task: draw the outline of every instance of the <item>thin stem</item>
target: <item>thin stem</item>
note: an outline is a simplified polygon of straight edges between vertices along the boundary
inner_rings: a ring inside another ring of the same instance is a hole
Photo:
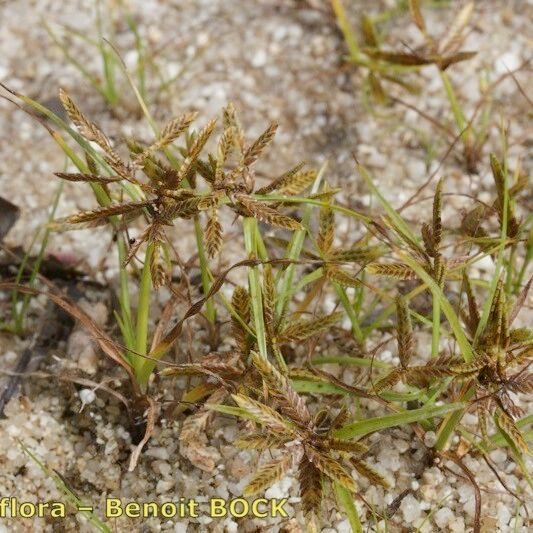
[[[441,310],[440,301],[438,295],[433,295],[433,299],[432,301],[433,305],[432,322],[432,342],[431,355],[433,358],[437,357],[439,353],[440,333]]]
[[[266,359],[268,358],[268,353],[266,339],[266,333],[263,312],[262,295],[260,279],[258,267],[254,266],[249,268],[249,284],[256,338],[260,355]],[[248,217],[243,219],[243,225],[245,245],[246,251],[250,259],[255,259],[257,255],[256,229],[257,221],[253,218]]]
[[[139,288],[139,296],[137,314],[135,344],[136,355],[133,359],[133,364],[140,387],[145,387],[150,373],[145,371],[145,360],[142,356],[147,354],[149,310],[150,306],[152,284],[150,266],[150,262],[154,249],[154,243],[150,243],[147,247],[144,264],[141,275],[141,280]]]
[[[201,273],[202,287],[204,294],[208,294],[211,286],[211,283],[209,271],[209,266],[205,250],[205,249],[202,229],[198,218],[197,215],[194,219],[194,227]],[[216,312],[212,298],[206,301],[206,315],[210,323],[214,324],[216,320]]]

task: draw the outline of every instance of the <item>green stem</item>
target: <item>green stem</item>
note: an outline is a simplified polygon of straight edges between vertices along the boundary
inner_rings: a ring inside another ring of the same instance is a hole
[[[266,339],[266,333],[263,312],[262,295],[260,279],[258,267],[254,266],[249,268],[249,284],[255,330],[255,334],[258,346],[259,354],[266,359],[268,359],[268,353]],[[253,218],[248,217],[243,219],[243,225],[245,245],[246,251],[250,259],[255,259],[257,255],[256,229],[257,221]]]
[[[359,345],[363,345],[364,341],[364,337],[362,331],[360,327],[358,318],[346,292],[345,288],[338,283],[334,281],[332,284],[347,314],[350,320],[352,328],[352,332]]]
[[[455,430],[457,425],[460,421],[466,410],[466,408],[448,414],[442,422],[437,433],[437,436],[435,444],[435,449],[438,451],[443,451],[446,447],[448,442]],[[471,385],[459,402],[467,402],[471,399],[475,392],[475,386]]]
[[[444,87],[457,127],[461,133],[461,137],[465,146],[470,145],[470,129],[468,126],[468,122],[457,99],[452,83],[447,73],[443,71],[439,71]]]
[[[139,384],[142,388],[146,386],[150,373],[146,371],[146,364],[151,362],[141,357],[147,354],[149,313],[151,296],[152,282],[151,277],[150,262],[154,249],[154,244],[150,243],[147,248],[143,267],[141,275],[141,280],[139,288],[139,298],[138,302],[135,341],[135,347],[136,355],[133,360],[133,364]]]
[[[202,229],[197,215],[194,219],[194,227],[201,273],[202,288],[205,296],[208,294],[211,286],[208,261],[205,253],[205,249]],[[216,312],[212,298],[206,301],[206,315],[210,323],[214,324],[216,320]]]
[[[433,300],[432,328],[432,343],[431,354],[433,358],[437,357],[439,353],[440,332],[440,328],[441,310],[440,301],[437,295],[434,295]]]
[[[296,268],[296,264],[290,264],[286,270],[282,281],[280,294],[276,304],[276,316],[278,321],[283,315],[290,296],[290,290],[293,284],[293,280]],[[302,229],[294,232],[285,258],[295,261],[299,259],[306,235],[306,229]],[[319,171],[311,189],[310,194],[314,194],[318,192],[322,179],[327,167],[327,163],[324,163]],[[310,205],[306,205],[302,221],[304,228],[308,227],[311,212]]]

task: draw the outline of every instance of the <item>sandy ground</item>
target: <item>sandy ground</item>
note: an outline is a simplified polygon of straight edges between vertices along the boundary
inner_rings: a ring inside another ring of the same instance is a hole
[[[316,166],[328,161],[328,181],[342,189],[338,199],[356,209],[369,208],[371,198],[354,170],[353,155],[370,170],[387,198],[400,206],[438,166],[452,140],[414,111],[401,105],[369,111],[360,74],[343,65],[344,46],[336,27],[318,10],[308,9],[306,2],[266,0],[248,2],[243,0],[137,1],[126,2],[164,79],[177,78],[162,92],[158,75],[149,75],[150,108],[161,123],[185,110],[199,110],[199,124],[216,115],[229,100],[235,102],[249,138],[259,134],[270,120],[280,122],[279,134],[260,171],[270,177],[303,159]],[[142,501],[196,497],[199,501],[240,496],[256,458],[231,446],[238,429],[233,421],[220,416],[210,424],[203,447],[209,464],[201,470],[179,453],[178,437],[181,421],[161,421],[135,473],[126,473],[131,443],[120,402],[99,389],[93,402],[83,407],[87,387],[46,378],[27,381],[22,399],[10,402],[7,419],[0,421],[0,496],[16,495],[21,502],[61,498],[52,481],[20,451],[16,437],[64,477],[81,499],[101,509],[107,495]],[[148,141],[151,132],[137,111],[134,97],[123,78],[117,81],[122,101],[114,113],[51,41],[43,22],[58,30],[66,24],[86,35],[96,35],[95,1],[8,0],[0,2],[0,82],[53,106],[59,87],[65,87],[85,112],[115,140],[133,134]],[[382,510],[402,493],[404,498],[388,526],[390,531],[470,531],[474,510],[473,490],[462,476],[423,466],[427,448],[415,440],[408,429],[398,429],[372,436],[370,460],[393,485],[387,493],[361,482],[365,500]],[[45,129],[3,99],[0,103],[0,194],[22,208],[21,218],[8,236],[8,244],[27,246],[43,223],[59,186],[51,173],[64,169],[65,159]],[[530,28],[533,9],[531,0],[477,2],[471,31],[464,48],[480,51],[473,60],[449,69],[468,116],[480,101],[479,74],[485,72],[493,81],[531,56]],[[520,160],[525,172],[531,174],[531,108],[514,80],[509,78],[493,89],[493,125],[476,172],[467,173],[456,149],[445,159],[438,174],[447,177],[447,189],[489,201],[493,192],[487,153],[500,148],[499,115],[509,120],[509,166],[514,169]],[[298,531],[300,517],[297,499],[290,498],[291,521],[213,520],[205,516],[197,520],[119,519],[111,525],[118,531]],[[114,283],[117,271],[110,236],[100,230],[52,234],[48,250],[71,255],[98,281]],[[484,491],[484,531],[526,531],[524,507],[505,491],[482,460],[466,459]],[[426,68],[418,81],[425,89],[419,97],[392,91],[427,115],[448,121],[450,114],[436,69]],[[131,68],[136,64],[134,40],[118,2],[111,2],[102,24]],[[77,329],[66,346],[49,355],[41,371],[62,376],[78,366],[80,345],[84,349],[91,343]],[[0,531],[93,531],[92,526],[72,516],[63,522],[0,520]],[[382,26],[392,47],[421,42],[416,29],[403,15]],[[95,205],[86,188],[67,183],[63,190],[57,216]],[[511,458],[499,449],[491,454],[510,488],[527,499],[526,486]],[[101,73],[100,59],[93,48],[70,36],[69,52],[92,73]],[[0,359],[7,369],[30,340],[0,335]],[[437,34],[445,29],[454,9],[428,10],[428,21]],[[288,476],[267,493],[267,498],[297,495],[297,480]],[[377,2],[346,2],[355,21],[361,8],[372,10],[392,8],[394,0]],[[467,201],[463,196],[450,196],[444,216],[453,223]],[[325,513],[328,531],[349,532],[348,522],[332,510]],[[361,502],[357,504],[367,531],[386,531]],[[424,202],[405,212],[407,217],[417,221],[430,203]],[[515,76],[521,87],[530,88],[533,77],[522,71]],[[101,365],[93,379],[116,375],[107,365]],[[346,222],[341,228],[353,237],[362,229]],[[161,398],[171,399],[178,393],[161,385]],[[391,359],[392,344],[379,357]],[[180,240],[181,250],[193,252],[188,243]],[[531,323],[531,307],[521,319]],[[377,415],[376,407],[368,405],[368,413]],[[464,423],[475,427],[475,416]]]

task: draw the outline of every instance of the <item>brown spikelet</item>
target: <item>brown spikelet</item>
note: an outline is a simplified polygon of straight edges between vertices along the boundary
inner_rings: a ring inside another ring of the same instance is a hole
[[[336,282],[343,286],[356,288],[360,287],[361,283],[359,280],[348,273],[344,270],[332,265],[326,265],[323,270],[326,278],[331,281]]]
[[[533,283],[533,275],[520,292],[509,314],[509,325],[511,325],[514,321],[518,315],[524,304],[526,300],[530,289]]]
[[[310,170],[305,172],[300,172],[294,175],[291,180],[287,180],[287,183],[278,189],[280,194],[283,194],[288,196],[295,195],[299,194],[311,185],[315,181],[316,177],[316,170]]]
[[[70,173],[58,172],[53,174],[57,175],[56,176],[67,181],[78,182],[91,182],[104,184],[116,182],[123,180],[120,176],[103,176],[95,174],[77,173]]]
[[[233,129],[233,137],[232,137],[234,145],[241,154],[244,152],[244,135],[235,110],[234,104],[230,102],[223,110],[223,124],[224,130],[231,128]]]
[[[390,486],[386,479],[367,463],[359,459],[351,458],[350,462],[357,472],[366,478],[374,485],[379,485],[385,488],[389,488]]]
[[[253,164],[258,158],[263,151],[271,142],[275,134],[278,127],[277,123],[273,123],[245,150],[243,158],[243,163],[245,166],[249,166]]]
[[[465,214],[461,222],[460,228],[463,233],[471,237],[482,237],[487,235],[486,231],[482,227],[482,223],[486,215],[486,206],[478,206]]]
[[[297,165],[276,178],[269,184],[261,188],[256,191],[257,194],[266,194],[280,189],[288,185],[294,177],[298,174],[305,164],[302,162]]]
[[[232,314],[232,334],[237,346],[237,348],[242,354],[247,355],[249,350],[247,338],[248,334],[241,321],[247,325],[250,320],[250,300],[248,292],[243,288],[239,286],[236,286],[233,293],[232,300],[232,307],[240,319],[240,321],[234,316]]]
[[[380,79],[374,72],[370,71],[367,76],[367,81],[373,101],[380,105],[385,105],[389,101],[387,94],[384,89]]]
[[[417,275],[408,265],[401,263],[371,263],[366,266],[367,271],[373,274],[397,279],[410,280],[417,279]]]
[[[255,201],[246,195],[238,194],[234,196],[236,200],[244,209],[252,217],[276,227],[291,230],[298,230],[302,228],[301,224],[296,220],[280,213],[276,210],[260,202]]]
[[[186,177],[195,168],[195,164],[200,154],[211,135],[216,125],[216,119],[212,119],[198,134],[195,138],[189,151],[178,172],[178,181],[180,181]]]
[[[443,182],[442,177],[438,183],[436,188],[433,205],[432,233],[433,240],[435,253],[439,251],[442,239],[442,194]]]
[[[457,49],[463,40],[461,36],[465,28],[468,24],[473,12],[474,6],[474,1],[468,2],[461,8],[449,27],[445,35],[442,37],[440,45],[441,53],[447,50]]]
[[[143,201],[145,202],[136,202],[114,205],[98,208],[94,210],[78,213],[65,218],[57,221],[59,222],[65,222],[75,224],[91,222],[108,219],[108,217],[130,213],[137,211],[150,204],[150,202]]]
[[[520,344],[529,341],[533,340],[533,330],[528,328],[518,328],[510,330],[509,334],[509,338],[510,344]]]
[[[305,453],[311,461],[321,472],[334,481],[338,482],[342,486],[354,494],[357,493],[357,486],[354,480],[342,465],[338,461],[327,455],[319,452],[310,446],[305,446]]]
[[[164,148],[170,144],[188,129],[197,116],[197,112],[193,112],[191,113],[186,113],[179,117],[172,120],[164,126],[160,133],[158,140],[145,150],[138,155],[135,160],[135,164],[140,164],[150,155],[155,152]]]
[[[374,25],[371,19],[367,14],[363,12],[360,18],[360,24],[364,42],[365,46],[370,47],[377,47],[379,45]]]
[[[414,54],[381,50],[366,48],[364,48],[365,53],[372,57],[372,58],[382,60],[395,65],[410,66],[419,66],[428,65],[434,63],[435,59]]]
[[[92,156],[92,155],[87,152],[88,151],[84,151],[85,158],[89,172],[89,174],[96,175],[98,174],[97,166],[96,162]]]
[[[67,93],[66,91],[60,88],[59,93],[59,97],[62,104],[70,119],[87,140],[96,142],[105,151],[111,147],[108,140],[95,124],[88,120]]]
[[[241,394],[233,394],[232,396],[236,403],[256,420],[260,424],[266,427],[273,432],[291,435],[293,434],[293,429],[284,419],[281,415],[268,406]]]
[[[264,265],[263,274],[262,299],[264,322],[268,338],[272,340],[274,324],[274,310],[275,288],[275,283],[271,264]]]
[[[484,368],[488,365],[490,361],[487,357],[483,355],[478,355],[473,361],[466,363],[467,362],[462,362],[458,364],[450,364],[448,367],[450,373],[460,376],[468,377],[472,377],[476,375]]]
[[[342,249],[330,251],[327,257],[328,262],[349,262],[364,263],[375,260],[384,253],[384,248],[380,246],[373,246],[371,247],[357,247],[350,249]]]
[[[322,206],[319,215],[319,232],[317,240],[318,247],[322,254],[326,256],[331,249],[333,244],[334,234],[334,226],[335,222],[333,209],[328,206]]]
[[[480,402],[476,404],[476,408],[478,417],[478,425],[482,436],[485,441],[488,441],[489,436],[488,435],[487,422],[486,407]]]
[[[433,236],[433,232],[431,226],[427,223],[423,223],[421,227],[421,233],[423,240],[426,253],[431,257],[435,257],[437,253],[436,248],[435,242]]]
[[[287,454],[280,458],[267,463],[260,466],[252,479],[245,488],[243,492],[243,496],[248,497],[263,491],[284,477],[291,465],[291,456]]]
[[[507,415],[504,411],[500,410],[497,415],[496,420],[497,424],[500,429],[513,443],[518,449],[527,454],[530,454],[529,447],[522,434],[520,430],[516,425],[510,416]]]
[[[376,394],[378,394],[387,389],[391,388],[399,382],[402,378],[406,370],[402,368],[396,368],[391,371],[384,377],[375,383],[374,382],[373,388]]]
[[[223,241],[222,234],[222,227],[218,219],[218,214],[216,210],[211,210],[209,216],[205,229],[205,238],[208,255],[212,258],[216,256],[220,250]]]
[[[409,7],[412,19],[415,24],[424,35],[426,31],[425,21],[420,10],[419,0],[409,0]]]
[[[533,373],[520,373],[517,378],[512,381],[507,385],[507,389],[511,391],[516,393],[529,394],[533,394]]]
[[[398,347],[398,353],[402,367],[406,368],[409,364],[410,359],[413,351],[414,342],[411,319],[407,303],[404,297],[400,296],[396,299],[397,319],[397,331],[398,335],[397,339]]]
[[[304,425],[308,425],[311,420],[310,414],[303,398],[295,391],[287,377],[282,374],[268,361],[255,352],[252,352],[252,358],[254,365],[260,373],[263,379],[267,384],[271,393],[274,394],[277,400],[280,404],[284,413],[290,418]]]
[[[322,476],[320,470],[304,455],[301,459],[298,466],[298,479],[300,487],[300,492],[302,509],[307,521],[311,520],[309,516],[315,514],[319,516],[323,490],[322,483]]]
[[[166,282],[167,276],[166,272],[161,255],[162,248],[162,244],[160,241],[156,241],[154,246],[153,251],[150,257],[150,271],[153,288],[157,290]]]
[[[258,433],[256,434],[251,434],[240,438],[234,442],[235,446],[242,449],[253,449],[259,451],[263,451],[269,449],[279,449],[284,447],[284,446],[290,439],[282,436],[269,434]]]
[[[360,454],[368,452],[368,447],[361,443],[354,441],[343,440],[328,438],[327,441],[327,446],[332,449],[339,451],[341,451]]]
[[[467,296],[468,308],[468,315],[466,320],[469,332],[472,335],[474,335],[477,329],[480,319],[480,315],[476,299],[469,278],[465,270],[463,274],[463,285],[465,292]]]
[[[216,167],[214,178],[214,183],[216,187],[221,183],[224,173],[223,169],[234,145],[234,135],[235,135],[233,127],[229,127],[223,131],[223,132],[219,139],[217,148]]]
[[[343,314],[342,312],[336,312],[329,315],[321,316],[313,319],[307,320],[302,319],[287,323],[288,324],[278,337],[284,342],[303,340],[330,328],[331,326],[342,318]]]

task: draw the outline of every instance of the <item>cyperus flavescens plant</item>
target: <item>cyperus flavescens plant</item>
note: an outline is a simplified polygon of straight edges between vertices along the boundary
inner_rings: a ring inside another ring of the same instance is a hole
[[[203,156],[204,149],[216,126],[216,120],[211,120],[200,132],[192,133],[188,131],[196,115],[188,113],[169,122],[151,145],[145,146],[134,140],[129,140],[130,160],[126,161],[121,158],[102,131],[86,117],[67,94],[62,90],[60,97],[70,118],[85,139],[95,143],[100,149],[102,159],[114,174],[99,173],[93,161],[91,173],[57,173],[58,177],[72,181],[83,181],[103,186],[113,201],[94,210],[78,213],[56,222],[60,225],[97,225],[109,222],[120,231],[126,231],[134,218],[143,216],[147,225],[138,238],[134,240],[124,258],[123,268],[136,257],[142,245],[147,244],[139,287],[139,300],[134,338],[126,343],[129,349],[125,357],[131,364],[138,380],[144,388],[156,362],[176,339],[180,329],[174,329],[148,349],[148,314],[151,291],[170,281],[171,267],[168,230],[179,220],[198,217],[204,211],[207,215],[205,239],[208,254],[213,256],[218,253],[222,244],[222,228],[218,216],[219,207],[226,206],[249,221],[258,220],[274,226],[290,230],[300,229],[300,222],[267,204],[272,190],[289,197],[303,190],[315,179],[316,173],[302,170],[301,164],[276,178],[268,185],[256,191],[260,198],[254,199],[255,183],[253,165],[275,135],[276,125],[271,125],[254,141],[247,144],[232,105],[228,106],[223,113],[223,131],[217,143],[216,153]],[[172,152],[173,142],[186,134],[186,144]],[[130,194],[135,196],[133,200],[124,200],[123,189],[126,185]],[[203,177],[208,189],[199,189],[197,176]],[[165,154],[166,161],[156,156],[159,151]],[[252,229],[252,238],[259,238],[258,234]],[[127,332],[125,325],[120,323],[123,333]]]
[[[296,392],[288,378],[281,373],[269,362],[254,352],[253,362],[262,379],[269,398],[258,400],[253,397],[253,393],[239,393],[232,396],[238,408],[229,408],[225,406],[212,406],[216,410],[233,413],[256,424],[256,429],[236,442],[239,447],[256,451],[280,450],[278,457],[260,466],[244,490],[244,495],[249,496],[262,492],[279,480],[292,468],[297,468],[303,510],[308,524],[317,531],[320,515],[321,503],[325,496],[327,483],[340,487],[353,496],[357,494],[357,485],[349,470],[354,469],[358,474],[367,478],[373,484],[388,487],[387,481],[373,468],[359,457],[369,449],[363,444],[353,439],[340,440],[331,434],[346,422],[349,413],[343,409],[335,416],[325,408],[312,416],[303,397]]]

